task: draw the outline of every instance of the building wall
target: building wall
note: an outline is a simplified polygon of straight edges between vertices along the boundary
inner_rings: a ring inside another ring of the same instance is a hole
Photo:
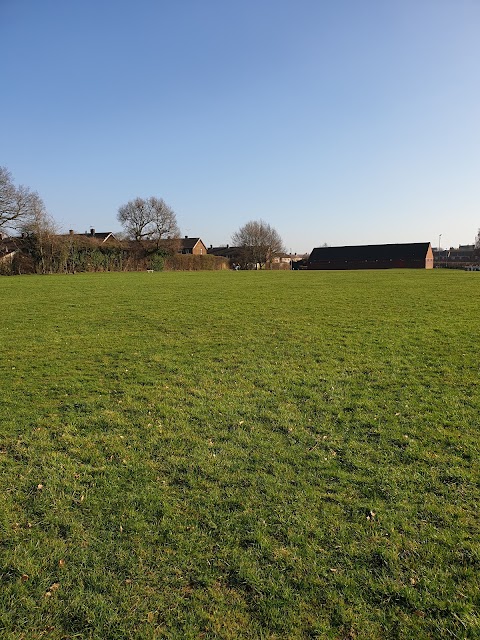
[[[194,255],[203,255],[207,254],[207,250],[203,242],[199,241],[199,243],[198,241],[194,247],[193,246],[192,253]]]
[[[425,269],[433,269],[434,267],[434,258],[433,251],[431,246],[429,246],[426,256],[425,265]]]
[[[308,264],[308,269],[315,270],[346,270],[369,269],[416,268],[418,269],[433,268],[433,256],[430,268],[426,266],[425,261],[421,259],[417,260],[412,259],[408,260],[378,260],[372,261],[336,260],[317,262],[312,262]]]

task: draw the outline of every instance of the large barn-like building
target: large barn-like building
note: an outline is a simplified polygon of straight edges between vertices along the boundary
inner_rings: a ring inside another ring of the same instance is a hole
[[[307,261],[307,269],[321,270],[368,269],[408,268],[433,269],[433,254],[430,242],[423,243],[368,245],[332,247],[322,247],[314,248]]]

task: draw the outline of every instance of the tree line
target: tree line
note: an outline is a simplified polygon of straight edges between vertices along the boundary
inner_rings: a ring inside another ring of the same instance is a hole
[[[89,270],[127,270],[149,268],[160,269],[167,263],[178,269],[181,262],[172,258],[178,253],[180,233],[175,212],[163,199],[155,197],[143,198],[138,197],[119,207],[117,218],[124,231],[116,239],[103,244],[85,234],[62,234],[38,193],[23,185],[15,185],[12,175],[6,167],[0,167],[0,238],[10,237],[17,251],[12,251],[10,264],[6,259],[5,253],[0,256],[0,273],[9,271],[17,273],[27,272],[46,273],[71,272]],[[232,235],[232,243],[238,247],[237,261],[244,268],[262,268],[277,255],[285,251],[281,237],[273,227],[261,220],[248,222]],[[190,260],[190,268],[198,268],[200,261]],[[212,266],[207,259],[202,262],[208,268],[212,268],[214,261],[212,256]]]

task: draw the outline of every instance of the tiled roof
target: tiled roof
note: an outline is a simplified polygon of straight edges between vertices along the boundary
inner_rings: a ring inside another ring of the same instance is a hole
[[[200,240],[201,243],[201,239],[197,237],[198,238],[191,238],[185,237],[187,238],[180,238],[180,245],[182,249],[193,249],[195,246]]]
[[[218,256],[230,258],[239,256],[242,252],[242,248],[240,247],[220,246],[222,247],[212,247],[208,248],[207,253]]]

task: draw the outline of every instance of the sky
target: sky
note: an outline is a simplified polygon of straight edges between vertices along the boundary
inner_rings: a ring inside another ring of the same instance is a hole
[[[278,230],[288,250],[298,253],[310,252],[314,246],[430,241],[434,246],[451,247],[474,242],[480,223],[480,0],[91,0],[0,0],[0,58],[2,62],[0,100],[0,165],[8,167],[16,182],[37,191],[62,230],[120,231],[118,207],[137,197],[161,197],[175,210],[182,235],[201,238],[208,247],[231,243],[231,235],[249,220],[263,220]]]

